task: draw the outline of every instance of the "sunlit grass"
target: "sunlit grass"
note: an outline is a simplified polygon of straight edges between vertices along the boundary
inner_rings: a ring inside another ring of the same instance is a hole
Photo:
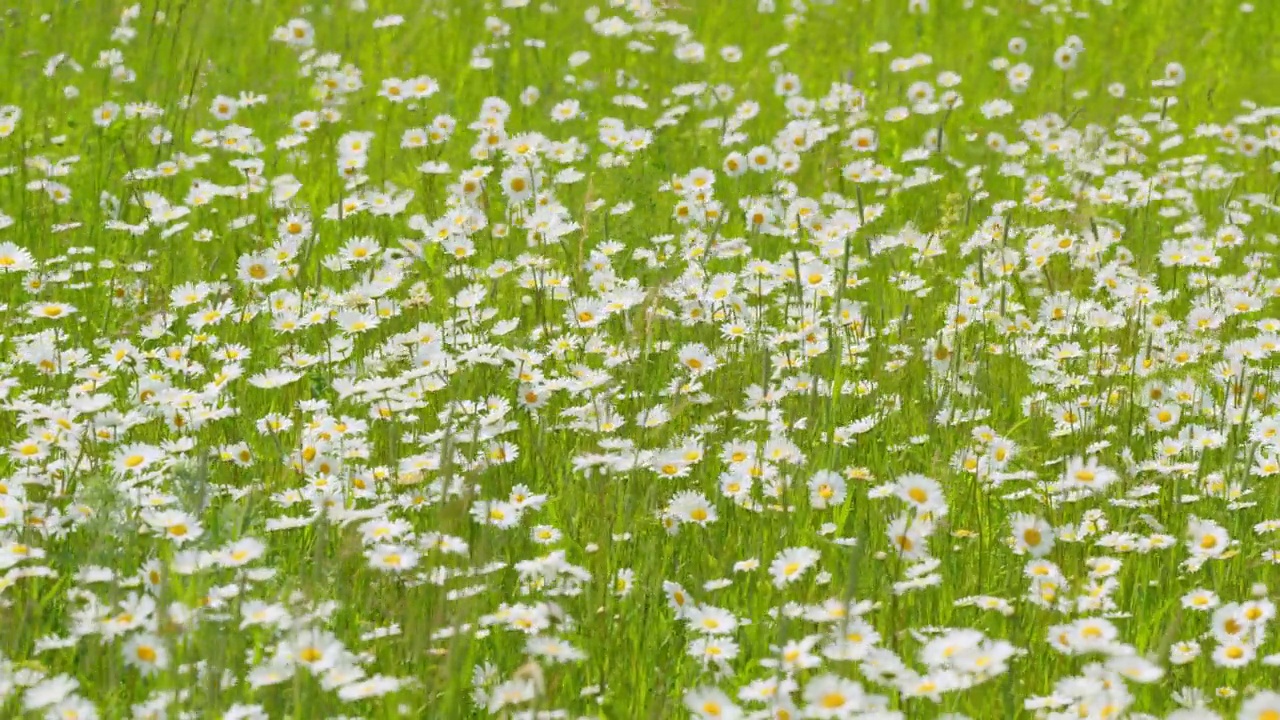
[[[716,1],[589,3],[251,3],[27,3],[0,18],[0,168],[4,460],[0,460],[0,715],[19,717],[777,717],[1280,718],[1272,621],[1279,508],[1275,399],[1277,178],[1278,7],[1266,2],[901,3]]]

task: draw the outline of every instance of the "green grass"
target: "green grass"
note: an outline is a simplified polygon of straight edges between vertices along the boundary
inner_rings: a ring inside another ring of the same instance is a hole
[[[0,254],[3,333],[0,499],[0,716],[101,717],[318,717],[678,717],[898,717],[1049,718],[1165,717],[1199,697],[1220,717],[1280,718],[1270,603],[1280,583],[1268,522],[1280,522],[1273,476],[1277,330],[1277,175],[1280,93],[1280,5],[1190,0],[976,4],[937,0],[922,14],[895,2],[812,2],[762,14],[748,0],[604,3],[380,2],[148,2],[118,31],[125,3],[23,3],[0,14],[0,79],[13,113],[0,112]],[[793,112],[774,89],[786,72],[815,105],[797,172],[725,172],[727,154],[791,140]],[[1012,526],[1034,516],[1059,574],[1050,593],[1030,579],[1032,556],[1015,552]],[[538,133],[544,217],[501,180],[530,154],[509,138]],[[957,73],[960,104],[888,120],[920,80],[941,96],[943,72]],[[1081,458],[1094,458],[1116,481],[1076,497],[1059,484]],[[395,103],[378,93],[384,79],[424,77],[440,85],[429,98]],[[359,195],[413,193],[398,212],[325,214]],[[505,140],[476,154],[486,99],[506,101]],[[402,135],[446,115],[457,122],[447,141],[401,149]],[[774,584],[769,566],[792,547],[816,552],[787,585]],[[320,82],[325,61],[359,70],[363,88],[335,93]],[[696,606],[730,612],[738,627],[717,635],[683,614]],[[792,689],[789,701],[737,699],[739,689],[770,678]],[[360,172],[342,177],[340,142],[370,132]],[[524,493],[536,499],[508,528],[496,525],[491,504]],[[652,134],[642,150],[614,148],[606,118]],[[875,700],[834,710],[834,677],[857,681]],[[268,257],[295,219],[311,227],[274,270]],[[315,34],[310,50],[271,37],[296,18]],[[467,211],[469,251],[433,235]],[[1186,609],[1182,599],[1200,588],[1216,592],[1228,611]],[[1033,68],[1028,87],[1014,93],[996,57]],[[707,641],[733,642],[737,655],[719,664],[693,656]],[[211,106],[245,92],[264,98],[219,121]],[[289,148],[299,113],[337,111]],[[827,471],[848,485],[827,504],[812,499]],[[624,36],[593,32],[587,15],[626,19]],[[853,231],[832,235],[792,216],[800,208]],[[934,479],[944,497],[908,501],[916,476]],[[831,643],[872,630],[880,639],[843,656]],[[530,639],[580,650],[562,662],[530,650]],[[550,241],[523,224],[528,216],[568,225]],[[1067,72],[1053,58],[1074,36],[1085,48]],[[845,169],[867,159],[887,178],[859,183]],[[1027,146],[1017,157],[988,148],[990,132]],[[718,361],[710,372],[684,362],[693,343]],[[555,161],[550,143],[574,139],[582,156]],[[578,100],[580,117],[553,123],[553,105]],[[366,522],[387,522],[399,538],[363,538]],[[723,125],[748,100],[759,110],[734,130]],[[361,237],[377,245],[365,260],[342,260]],[[845,143],[858,128],[875,132],[874,150]],[[695,168],[711,169],[715,186],[696,197]],[[1100,644],[1086,625],[1103,619],[1118,633]],[[493,170],[473,194],[463,176],[479,166]],[[890,539],[895,522],[912,525],[909,549]],[[1199,641],[1199,658],[1175,662],[1183,641]],[[530,696],[499,708],[498,693],[524,688]],[[1176,61],[1186,81],[1153,86]],[[195,283],[209,283],[191,305],[174,298]],[[988,465],[1001,443],[1013,448],[1006,468]],[[772,210],[774,231],[751,222],[761,206]],[[990,118],[983,105],[1003,98],[1013,110]],[[129,104],[146,102],[162,115],[134,118]],[[402,573],[376,566],[387,552],[401,557]],[[671,582],[681,586],[687,610],[671,607]],[[930,61],[901,71],[894,61],[921,54]],[[277,388],[261,373],[295,371]],[[536,605],[528,633],[516,621]],[[685,502],[683,523],[664,512]]]

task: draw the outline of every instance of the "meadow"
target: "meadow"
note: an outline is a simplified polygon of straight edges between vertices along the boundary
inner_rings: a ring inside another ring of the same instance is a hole
[[[1280,720],[1280,645],[1274,633],[1280,578],[1280,64],[1280,2],[1218,0],[289,0],[24,0],[0,11],[0,718],[505,718]]]

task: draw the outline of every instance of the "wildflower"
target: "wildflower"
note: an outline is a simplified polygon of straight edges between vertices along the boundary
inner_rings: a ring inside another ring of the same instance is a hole
[[[713,687],[701,687],[690,691],[684,695],[684,705],[693,715],[701,720],[738,720],[744,717],[743,711],[723,691]]]
[[[1078,489],[1098,493],[1102,492],[1111,484],[1117,480],[1117,474],[1112,470],[1099,464],[1096,457],[1087,459],[1077,457],[1069,460],[1062,482],[1063,489]]]
[[[57,320],[74,314],[76,311],[76,307],[63,303],[40,303],[33,306],[30,312],[31,316],[40,319]]]
[[[1240,720],[1269,720],[1273,717],[1280,717],[1280,694],[1269,691],[1260,691],[1246,699],[1241,705],[1238,716]]]
[[[703,633],[716,635],[732,633],[739,623],[736,617],[731,613],[724,609],[706,605],[702,605],[690,609],[685,617],[690,627]]]
[[[940,515],[945,513],[946,501],[940,484],[933,480],[924,476],[912,474],[899,478],[897,484],[897,495],[911,506],[921,516]]]
[[[163,457],[162,451],[154,446],[143,444],[132,444],[120,448],[116,450],[113,462],[113,468],[117,474],[137,474],[143,472],[150,466]]]
[[[769,571],[775,587],[781,588],[800,579],[821,557],[818,552],[806,547],[792,547],[784,550],[778,554],[770,565]]]
[[[718,516],[715,507],[700,493],[686,491],[676,495],[673,499],[670,506],[670,513],[682,522],[695,524],[704,526],[716,521]]]
[[[125,662],[145,675],[150,675],[163,670],[168,666],[168,652],[157,636],[146,634],[136,634],[127,641],[123,648]]]
[[[399,573],[407,571],[413,568],[417,565],[419,557],[417,552],[409,548],[389,545],[379,545],[369,552],[370,567],[388,572]]]
[[[808,484],[811,505],[816,509],[822,509],[843,503],[847,494],[845,479],[837,473],[827,470],[816,472]]]
[[[1011,519],[1014,550],[1019,554],[1026,553],[1036,557],[1042,557],[1049,554],[1054,544],[1054,535],[1052,527],[1041,518],[1024,514],[1015,514]]]
[[[822,674],[809,680],[804,687],[803,694],[806,716],[817,718],[836,718],[849,716],[862,710],[865,702],[865,694],[861,685],[854,681],[830,674]]]

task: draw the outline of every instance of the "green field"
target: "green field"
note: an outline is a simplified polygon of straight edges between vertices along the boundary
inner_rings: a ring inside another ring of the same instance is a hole
[[[1280,720],[1280,643],[1273,638],[1280,573],[1280,147],[1280,2],[1201,0],[483,0],[148,0],[21,0],[0,11],[0,641],[0,718],[97,718],[869,718]]]

